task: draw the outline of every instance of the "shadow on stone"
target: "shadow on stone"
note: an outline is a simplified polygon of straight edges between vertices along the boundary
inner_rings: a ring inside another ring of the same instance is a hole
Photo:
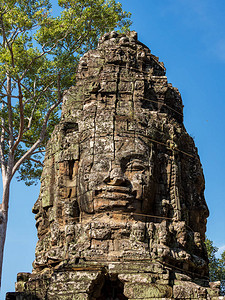
[[[6,296],[5,300],[42,300],[36,296],[29,293],[11,292],[10,292],[6,294]]]
[[[117,278],[113,280],[108,277],[105,277],[105,281],[101,291],[101,295],[95,300],[127,300],[128,298],[124,296],[123,292],[124,288],[124,286],[122,282]]]

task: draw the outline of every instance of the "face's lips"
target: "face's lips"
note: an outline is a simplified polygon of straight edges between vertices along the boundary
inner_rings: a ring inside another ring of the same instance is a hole
[[[36,225],[35,223],[37,230],[41,222],[40,218],[39,220],[36,221]]]
[[[36,223],[36,227],[38,227],[41,221],[41,218],[40,213],[37,213],[35,217]]]
[[[100,192],[113,192],[126,193],[130,193],[131,190],[130,187],[118,186],[109,185],[101,187],[95,191],[97,191],[97,193]]]
[[[111,186],[104,186],[96,190],[95,191],[95,195],[97,198],[101,198],[113,200],[127,200],[134,199],[134,195],[131,193],[131,189],[129,187],[117,186],[113,186],[109,185]]]

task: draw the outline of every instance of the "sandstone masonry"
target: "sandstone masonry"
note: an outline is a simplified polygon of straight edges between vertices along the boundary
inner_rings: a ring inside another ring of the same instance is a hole
[[[35,214],[38,238],[32,274],[19,272],[15,293],[8,293],[6,299],[88,300],[195,299],[218,299],[218,290],[209,288],[208,267],[208,259],[204,243],[208,210],[204,196],[205,182],[199,157],[193,140],[187,133],[183,124],[183,106],[179,91],[167,82],[164,65],[153,55],[147,47],[137,40],[137,32],[130,32],[126,36],[112,32],[102,37],[96,50],[89,51],[81,58],[76,78],[76,85],[68,90],[64,96],[61,121],[56,127],[47,146],[39,198],[32,209]]]

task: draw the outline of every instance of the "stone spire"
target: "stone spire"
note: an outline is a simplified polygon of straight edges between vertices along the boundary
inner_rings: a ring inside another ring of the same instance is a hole
[[[164,65],[153,55],[147,47],[137,40],[137,32],[131,32],[125,35],[112,32],[102,37],[96,50],[91,50],[81,58],[76,75],[76,85],[65,92],[60,123],[56,127],[47,146],[39,198],[32,209],[35,214],[38,238],[32,274],[19,273],[16,287],[17,292],[35,294],[38,299],[77,299],[81,300],[126,299],[187,299],[205,299],[209,293],[208,261],[204,242],[208,210],[204,197],[204,178],[200,161],[193,140],[186,131],[183,124],[183,106],[179,91],[167,82]]]

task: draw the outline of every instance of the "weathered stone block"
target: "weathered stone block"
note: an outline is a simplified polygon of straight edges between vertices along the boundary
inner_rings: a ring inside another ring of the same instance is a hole
[[[16,292],[14,293],[7,293],[6,296],[5,300],[41,300],[36,296],[31,294],[25,293]]]
[[[52,206],[53,203],[52,198],[50,193],[52,192],[46,190],[42,196],[42,204],[43,208],[50,207],[48,206]]]
[[[125,283],[124,288],[124,295],[129,298],[144,299],[148,298],[152,299],[159,298],[168,298],[172,297],[172,287],[166,285],[154,284],[150,284],[138,283],[140,284],[134,283]]]

